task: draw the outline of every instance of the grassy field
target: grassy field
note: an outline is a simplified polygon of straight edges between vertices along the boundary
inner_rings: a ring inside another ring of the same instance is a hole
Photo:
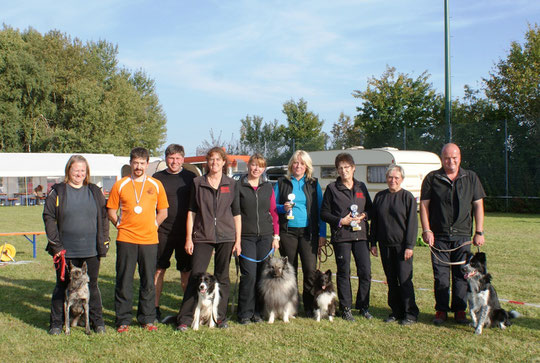
[[[44,251],[46,238],[42,235],[38,239],[38,258],[33,260],[31,244],[22,237],[1,237],[0,242],[13,244],[17,250],[16,261],[31,261],[26,264],[11,264],[0,266],[0,361],[67,361],[71,362],[104,360],[149,361],[416,361],[538,361],[540,357],[540,307],[502,303],[504,308],[518,310],[522,316],[507,330],[487,329],[482,336],[475,336],[471,327],[458,325],[450,321],[441,327],[432,326],[434,303],[429,249],[422,247],[415,248],[414,279],[417,300],[421,313],[418,324],[407,327],[382,322],[389,312],[386,302],[387,287],[379,282],[373,282],[371,293],[371,311],[375,319],[368,321],[356,315],[354,324],[337,319],[332,323],[325,321],[320,323],[304,318],[297,318],[287,325],[279,321],[273,325],[261,324],[241,326],[232,321],[228,330],[211,330],[204,328],[197,332],[178,333],[168,326],[160,325],[157,332],[149,333],[134,325],[128,334],[118,334],[114,329],[114,312],[113,308],[115,249],[114,242],[107,258],[102,260],[100,280],[107,334],[86,336],[82,328],[75,328],[70,336],[51,336],[47,334],[51,294],[54,286],[54,272],[51,258]],[[540,253],[540,215],[527,215],[488,214],[486,220],[486,246],[481,249],[488,255],[488,265],[500,298],[540,305],[540,267],[538,260]],[[41,215],[42,207],[0,207],[0,232],[43,230]],[[175,313],[181,304],[179,273],[170,269],[167,275],[162,300],[162,310],[165,315]],[[385,280],[379,259],[372,258],[373,280]],[[321,268],[335,270],[335,264],[332,256]],[[234,267],[231,263],[232,291],[236,282]],[[116,231],[112,228],[111,237],[114,241]],[[357,285],[353,279],[353,290]]]

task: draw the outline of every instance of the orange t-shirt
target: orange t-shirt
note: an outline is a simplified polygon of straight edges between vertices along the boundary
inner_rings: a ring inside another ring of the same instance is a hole
[[[107,208],[114,209],[120,209],[120,214],[117,225],[118,232],[117,241],[139,244],[158,244],[158,226],[156,220],[156,209],[167,209],[169,206],[165,190],[161,182],[154,178],[147,176],[145,182],[135,182],[129,177],[125,177],[115,183],[111,190],[107,204]],[[137,206],[143,209],[139,214],[134,211]],[[140,195],[139,205],[137,199]],[[141,192],[144,183],[144,190]]]

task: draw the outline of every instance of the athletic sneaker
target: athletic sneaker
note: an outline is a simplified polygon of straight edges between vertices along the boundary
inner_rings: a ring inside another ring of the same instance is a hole
[[[155,325],[151,323],[149,323],[142,326],[145,330],[146,330],[151,332],[159,330],[157,329],[159,328]]]
[[[353,317],[351,309],[347,307],[346,307],[342,309],[342,318],[347,321],[355,321],[354,317]]]
[[[117,332],[120,333],[128,332],[129,330],[129,326],[127,325],[122,325],[117,328]]]

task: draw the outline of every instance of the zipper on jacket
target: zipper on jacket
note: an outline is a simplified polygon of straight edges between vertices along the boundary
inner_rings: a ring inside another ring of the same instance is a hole
[[[218,203],[219,195],[219,190],[220,186],[218,186],[218,189],[214,191],[214,221],[215,229],[214,227],[215,233],[215,239],[216,243],[220,242],[218,240],[217,221],[217,215],[216,215]]]
[[[259,218],[259,213],[258,192],[259,188],[255,191],[256,203],[256,210],[257,228],[257,236],[260,236],[260,228],[259,223],[260,225]]]

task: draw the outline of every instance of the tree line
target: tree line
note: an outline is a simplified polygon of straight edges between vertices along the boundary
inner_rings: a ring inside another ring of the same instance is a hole
[[[126,154],[135,146],[145,146],[155,154],[164,142],[166,134],[166,118],[155,92],[154,82],[142,70],[134,71],[119,67],[117,57],[117,47],[105,41],[83,43],[57,31],[51,31],[43,35],[31,28],[22,32],[4,25],[0,35],[0,152],[74,152]]]
[[[118,47],[103,40],[84,43],[57,31],[51,31],[43,35],[31,28],[21,32],[5,25],[0,32],[0,152],[85,152],[126,154],[135,146],[144,146],[157,155],[166,140],[166,117],[160,105],[153,80],[142,70],[133,71],[118,66]],[[230,153],[251,154],[255,152],[263,153],[273,165],[285,164],[294,150],[342,149],[360,145],[369,148],[389,146],[403,149],[431,151],[439,154],[441,147],[448,139],[443,96],[434,89],[427,71],[415,76],[397,71],[394,67],[388,66],[381,76],[368,78],[366,89],[351,91],[359,103],[354,115],[340,114],[333,124],[329,135],[322,131],[325,120],[308,108],[307,101],[291,99],[283,103],[284,122],[266,120],[260,115],[246,115],[240,122],[239,139],[227,141],[210,129],[210,139],[197,148],[198,154],[215,145],[225,146]],[[528,27],[523,42],[511,42],[507,57],[497,62],[478,90],[466,85],[463,97],[452,101],[452,139],[462,148],[463,166],[478,171],[489,196],[509,195],[540,197],[540,100],[540,29],[536,23]],[[522,210],[528,206],[521,203],[516,209]]]

